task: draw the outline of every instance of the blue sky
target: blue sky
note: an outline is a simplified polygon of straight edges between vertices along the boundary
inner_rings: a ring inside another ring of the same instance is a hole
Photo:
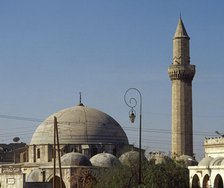
[[[170,150],[171,126],[171,84],[167,72],[167,68],[172,62],[172,38],[176,29],[180,13],[188,33],[191,38],[190,43],[191,64],[196,65],[196,75],[193,82],[193,89],[194,151],[199,159],[203,154],[203,143],[204,137],[215,136],[215,130],[223,132],[224,116],[224,88],[223,84],[224,78],[223,72],[224,68],[224,36],[223,11],[224,5],[223,1],[181,0],[164,1],[160,0],[84,0],[69,0],[65,1],[49,0],[32,1],[28,0],[0,1],[0,81],[1,85],[0,100],[0,142],[11,142],[14,136],[19,136],[23,142],[29,142],[33,132],[40,123],[33,121],[26,121],[10,118],[4,118],[5,116],[30,117],[37,119],[44,119],[54,112],[78,104],[79,94],[81,90],[85,105],[104,111],[116,119],[124,128],[129,138],[130,143],[138,144],[138,123],[131,125],[128,118],[128,107],[124,104],[123,96],[126,90],[131,87],[136,87],[141,91],[143,99],[143,147],[149,150],[159,150],[167,152]]]

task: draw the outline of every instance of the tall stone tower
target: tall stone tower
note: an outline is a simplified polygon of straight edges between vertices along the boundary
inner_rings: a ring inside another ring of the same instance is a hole
[[[181,18],[179,18],[178,24],[173,40],[173,63],[169,66],[168,71],[169,76],[172,82],[172,147],[171,151],[173,156],[176,155],[188,155],[193,156],[193,150],[192,117],[192,81],[195,74],[195,66],[190,64],[189,42],[190,38],[187,33]]]

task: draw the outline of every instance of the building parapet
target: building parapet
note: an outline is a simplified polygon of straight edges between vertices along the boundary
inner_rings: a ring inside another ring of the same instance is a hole
[[[212,137],[210,138],[205,138],[204,143],[204,145],[219,144],[224,144],[224,137]]]

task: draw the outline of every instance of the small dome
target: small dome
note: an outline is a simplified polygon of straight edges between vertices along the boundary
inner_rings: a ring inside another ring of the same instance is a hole
[[[139,157],[139,153],[136,151],[130,151],[128,152],[127,152],[123,154],[119,157],[119,159],[123,165],[127,165],[129,166],[133,163],[138,163]]]
[[[121,164],[118,158],[113,155],[109,153],[100,153],[96,155],[91,158],[90,161],[91,162],[93,166],[104,167],[115,167],[121,165]]]
[[[74,107],[68,108],[55,113],[50,116],[43,122],[38,126],[32,137],[30,145],[53,144],[53,137],[54,117],[57,117],[58,125],[58,132],[60,139],[60,144],[100,144],[98,143],[105,144],[118,144],[118,145],[122,144],[127,145],[128,143],[128,139],[124,131],[117,121],[116,121],[110,116],[98,110],[84,106],[85,105],[79,105]]]
[[[139,152],[135,151],[131,151],[127,152],[123,154],[119,157],[120,162],[124,165],[130,166],[134,165],[138,165],[139,161]],[[143,153],[141,156],[143,162],[144,159],[145,161],[146,159]]]
[[[41,170],[39,169],[35,169],[28,175],[27,180],[27,182],[39,182],[40,181],[40,177],[42,177]]]
[[[210,163],[210,166],[220,166],[222,162],[224,159],[224,157],[217,157],[213,159],[212,159]]]
[[[63,165],[67,166],[65,165],[72,166],[92,166],[91,162],[89,160],[86,156],[81,154],[82,153],[72,152],[70,153],[68,153],[62,156],[61,159],[61,163],[63,167]]]
[[[213,160],[213,158],[209,156],[207,156],[203,158],[198,164],[198,166],[209,166],[211,161]]]
[[[182,155],[176,158],[177,161],[184,161],[185,164],[189,166],[193,166],[198,164],[196,160],[192,157],[188,155]]]

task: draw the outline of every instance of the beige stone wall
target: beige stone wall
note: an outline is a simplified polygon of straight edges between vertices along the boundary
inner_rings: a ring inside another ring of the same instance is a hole
[[[9,175],[3,175],[5,176],[0,175],[0,182],[1,188],[23,188],[23,175],[21,174],[16,174],[12,175],[8,174]]]
[[[173,80],[172,83],[172,153],[176,153],[174,154],[180,155],[184,154],[192,156],[193,152],[192,127],[192,94],[191,85],[190,83],[179,80]]]
[[[34,145],[29,145],[28,153],[30,154],[28,154],[29,158],[29,162],[31,163],[36,162],[36,146]]]
[[[190,57],[189,44],[189,40],[180,38],[175,38],[173,41],[173,64],[176,65],[186,65],[190,64]]]
[[[21,170],[21,167],[17,165],[7,165],[5,166],[1,166],[0,181],[0,187],[3,188],[23,188],[23,180],[24,176]]]

